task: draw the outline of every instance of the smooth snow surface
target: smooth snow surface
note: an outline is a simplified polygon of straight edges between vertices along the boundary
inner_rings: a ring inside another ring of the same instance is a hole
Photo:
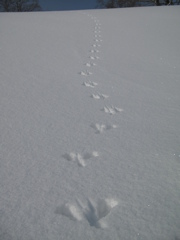
[[[0,13],[0,20],[0,155],[0,240],[154,240],[180,240],[180,43],[180,7],[175,7],[162,7],[62,12],[26,13]]]

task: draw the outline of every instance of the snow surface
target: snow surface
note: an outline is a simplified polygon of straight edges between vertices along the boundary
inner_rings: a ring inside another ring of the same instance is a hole
[[[0,134],[0,240],[105,240],[180,240],[180,234],[180,66],[180,13],[180,7],[161,7],[103,10],[94,10],[63,12],[21,13],[0,13]]]

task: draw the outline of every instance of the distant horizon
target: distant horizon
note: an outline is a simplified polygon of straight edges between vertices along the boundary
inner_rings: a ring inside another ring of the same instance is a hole
[[[96,7],[96,0],[76,0],[78,1],[72,0],[65,1],[63,0],[39,0],[39,3],[42,8],[43,11],[61,11],[76,10],[91,9],[95,9]]]
[[[88,10],[99,9],[102,7],[98,7],[97,0],[67,0],[69,1],[61,0],[39,0],[39,4],[41,8],[41,11],[66,11],[83,10]],[[145,6],[155,6],[152,2],[152,4],[146,2],[142,3],[142,2],[138,4],[137,3],[136,7]],[[0,12],[2,10],[1,8]]]
[[[97,9],[97,0],[39,0],[39,3],[42,9],[42,11],[65,11],[80,10]],[[136,6],[154,6],[153,2],[152,4],[144,2],[144,4],[140,3]]]

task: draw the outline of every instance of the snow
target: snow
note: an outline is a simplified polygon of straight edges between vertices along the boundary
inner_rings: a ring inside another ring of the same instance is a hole
[[[180,35],[180,6],[159,7],[58,12],[24,13],[0,13],[0,117],[0,130],[1,134],[0,151],[0,240],[82,240],[87,239],[120,240],[150,240],[155,239],[180,240],[180,80],[180,47],[179,43]]]

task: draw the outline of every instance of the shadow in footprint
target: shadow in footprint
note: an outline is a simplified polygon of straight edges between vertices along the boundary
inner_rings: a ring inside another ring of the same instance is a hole
[[[110,214],[112,209],[118,205],[118,203],[115,199],[110,198],[105,199],[101,199],[96,202],[93,201],[89,199],[87,199],[87,204],[83,205],[78,199],[75,204],[67,203],[64,204],[56,208],[55,213],[66,217],[70,219],[70,220],[77,221],[87,220],[90,226],[98,228],[106,228],[107,226],[104,220],[106,216]]]
[[[87,71],[81,71],[79,74],[86,77],[92,75],[92,73]]]
[[[123,112],[123,109],[115,107],[114,106],[110,107],[107,106],[103,108],[102,111],[106,112],[104,113],[110,113],[108,114],[113,115],[117,113]]]
[[[95,88],[98,84],[96,82],[92,82],[90,81],[88,82],[84,82],[82,85],[86,87],[88,87]]]
[[[180,237],[175,237],[175,239],[173,240],[180,240]]]
[[[89,223],[90,226],[93,226],[97,228],[106,228],[107,226],[103,220],[103,218],[104,218],[111,212],[112,208],[113,208],[118,205],[118,202],[116,200],[112,199],[101,199],[96,203],[95,204],[92,200],[88,199],[87,207],[83,210],[83,213],[86,219]]]
[[[98,94],[93,94],[92,93],[91,98],[97,99],[95,100],[103,99],[104,100],[108,98],[110,96],[103,94],[96,93]]]
[[[56,214],[62,215],[67,217],[72,220],[74,220],[81,221],[82,219],[81,213],[80,213],[78,209],[75,205],[68,203],[66,203],[56,208],[55,213]]]
[[[86,63],[85,66],[90,67],[96,66],[96,64],[94,63]]]

